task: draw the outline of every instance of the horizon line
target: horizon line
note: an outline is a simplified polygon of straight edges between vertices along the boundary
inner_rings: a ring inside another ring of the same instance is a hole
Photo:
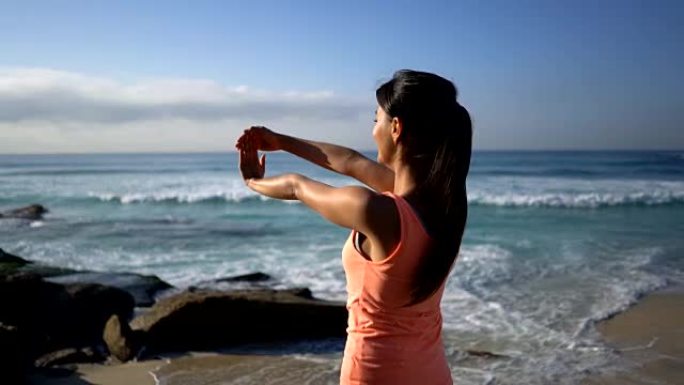
[[[191,151],[185,150],[183,151],[127,151],[95,152],[47,152],[43,153],[39,152],[35,153],[26,152],[8,153],[0,153],[0,156],[53,156],[100,155],[190,155],[213,154],[228,154],[233,153],[237,154],[236,150],[221,151],[217,150],[201,151]],[[511,149],[502,148],[498,149],[473,149],[472,153],[485,152],[583,152],[675,152],[684,151],[684,148],[666,148],[662,149],[646,148],[626,148],[604,149],[599,148],[595,149],[567,148],[527,149]],[[351,148],[362,153],[377,152],[377,149],[355,149]],[[283,153],[282,149],[277,151],[260,151],[263,153]]]

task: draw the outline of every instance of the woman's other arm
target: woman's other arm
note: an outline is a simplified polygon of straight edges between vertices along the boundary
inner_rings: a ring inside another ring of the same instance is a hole
[[[303,139],[274,132],[264,127],[256,126],[246,130],[244,135],[238,140],[238,144],[250,137],[259,150],[267,151],[282,150],[295,155],[327,169],[356,179],[377,191],[392,191],[394,183],[394,172],[387,167],[366,157],[362,154],[352,149],[334,144]]]

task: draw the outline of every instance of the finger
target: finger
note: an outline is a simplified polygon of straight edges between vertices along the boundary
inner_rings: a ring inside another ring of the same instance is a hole
[[[246,152],[246,159],[252,164],[258,164],[258,151],[252,147],[250,147]]]
[[[244,161],[247,161],[249,157],[249,152],[248,150],[243,148],[240,152],[241,159]]]
[[[241,152],[240,150],[239,161],[239,166],[241,173],[241,174],[250,173],[250,169],[254,167],[252,165],[251,167],[252,162],[250,162],[247,151],[242,150]]]
[[[243,147],[246,141],[246,134],[242,134],[237,140],[236,145]]]

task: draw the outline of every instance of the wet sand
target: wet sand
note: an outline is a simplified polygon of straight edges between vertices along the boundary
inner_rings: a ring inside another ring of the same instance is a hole
[[[219,355],[203,355],[187,356],[173,361],[156,372],[157,376],[164,385],[202,385],[228,383],[242,384],[285,385],[293,384],[310,385],[334,385],[339,384],[339,359],[328,360],[292,355],[241,355],[221,354]]]
[[[77,370],[72,374],[64,376],[60,376],[55,374],[50,375],[49,372],[32,374],[29,378],[28,384],[33,385],[86,385],[90,384],[105,385],[155,385],[156,382],[152,372],[164,365],[169,361],[161,360],[149,360],[146,361],[107,365],[99,364],[82,364],[76,365]]]
[[[84,364],[77,365],[77,372],[64,377],[40,375],[32,375],[29,385],[154,385],[158,382],[165,385],[191,385],[231,383],[242,384],[284,385],[293,384],[337,384],[339,380],[339,360],[320,360],[293,355],[224,354],[223,354],[211,353],[190,353],[173,359],[144,361],[133,363],[106,365]]]
[[[630,367],[624,371],[587,379],[584,385],[647,385],[659,384],[676,385],[684,384],[684,291],[679,288],[654,293],[647,296],[626,311],[598,324],[597,328],[609,345],[619,350]]]

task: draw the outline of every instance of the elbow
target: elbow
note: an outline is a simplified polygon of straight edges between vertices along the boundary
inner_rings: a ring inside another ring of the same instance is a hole
[[[350,150],[346,157],[344,159],[340,168],[340,173],[347,176],[354,177],[355,172],[354,169],[354,165],[361,155],[360,153],[354,150]]]
[[[289,196],[290,194],[290,199],[295,200],[301,200],[302,192],[302,187],[304,179],[303,175],[297,174],[291,174],[289,177],[289,183],[290,189]]]

